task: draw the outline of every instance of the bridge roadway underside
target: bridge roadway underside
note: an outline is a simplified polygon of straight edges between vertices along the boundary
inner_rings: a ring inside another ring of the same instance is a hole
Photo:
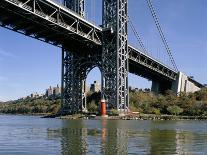
[[[91,55],[99,53],[97,57],[99,60],[95,60],[92,65],[94,66],[96,65],[100,67],[102,46],[102,29],[88,22],[76,14],[71,11],[52,2],[48,0],[38,0],[38,6],[36,1],[32,0],[27,3],[27,0],[0,0],[0,26],[1,26],[14,31],[59,47],[63,47],[68,51],[72,52],[80,57],[87,57],[87,52]],[[129,72],[143,77],[156,82],[157,83],[162,83],[159,91],[162,92],[167,89],[172,89],[172,82],[176,81],[177,73],[173,70],[161,63],[146,55],[142,53],[138,50],[130,46],[129,47]]]
[[[59,8],[54,5],[45,3],[48,1],[40,0],[34,11],[33,5],[29,3],[24,5],[20,7],[19,5],[28,0],[10,0],[6,1],[2,0],[0,2],[0,26],[1,26],[25,35],[54,45],[59,47],[63,47],[70,51],[77,52],[90,50],[92,48],[101,48],[101,29],[95,27],[89,23],[80,21],[78,15],[74,14],[66,9],[69,12],[64,12],[64,10],[58,13],[54,12]]]
[[[148,80],[153,82],[153,83],[157,83],[159,84],[159,88],[156,90],[157,89],[153,89],[153,84],[152,85],[152,91],[156,92],[157,93],[165,93],[166,90],[171,90],[172,88],[172,87],[174,80],[170,79],[166,77],[161,74],[157,74],[159,73],[153,70],[151,70],[145,66],[139,63],[135,63],[133,60],[129,59],[129,73],[131,73],[144,78]]]

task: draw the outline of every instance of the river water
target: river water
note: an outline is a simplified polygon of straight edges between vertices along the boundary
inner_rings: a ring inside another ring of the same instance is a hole
[[[113,155],[138,154],[207,154],[207,121],[150,121],[118,120],[71,120],[49,119],[45,119],[35,116],[30,116],[0,115],[0,155],[67,155],[90,154],[94,155],[103,154]]]

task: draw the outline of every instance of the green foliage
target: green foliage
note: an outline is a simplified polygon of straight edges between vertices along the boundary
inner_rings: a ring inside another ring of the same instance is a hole
[[[196,97],[196,100],[201,101],[207,101],[207,88],[203,88],[205,89],[202,89],[199,91],[195,93]]]
[[[161,113],[160,114],[160,109],[154,108],[152,108],[152,114],[160,115]]]
[[[155,95],[150,92],[145,90],[143,91],[139,91],[131,90],[129,94],[130,102],[130,110],[136,112],[148,114],[154,114],[158,115],[163,114],[184,115],[189,116],[207,116],[207,87],[197,92],[193,93],[185,94],[187,93],[181,93],[179,97],[175,95],[172,91],[166,91],[164,95]],[[27,98],[29,99],[19,100],[7,103],[0,103],[0,113],[23,114],[56,114],[60,111],[61,103],[60,99],[56,98],[56,99],[49,98],[47,99],[43,98],[39,98],[35,99]],[[87,98],[87,107],[89,112],[93,113],[97,113],[100,111],[99,109],[101,97],[101,93],[90,93],[89,91]],[[110,113],[113,115],[118,115],[118,110],[112,109]]]
[[[118,116],[119,114],[118,110],[114,109],[111,109],[110,111],[110,115],[114,116]]]
[[[92,113],[96,113],[99,112],[99,107],[93,99],[90,104],[89,102],[87,109],[88,107],[88,111]]]
[[[178,106],[174,105],[175,106],[169,106],[167,109],[170,114],[174,115],[178,115],[183,112],[183,109]]]
[[[197,115],[201,116],[206,116],[207,114],[207,88],[204,88],[199,91],[194,93],[190,93],[186,94],[187,93],[182,93],[178,96],[171,91],[166,91],[164,95],[154,95],[150,92],[143,91],[139,91],[131,90],[129,95],[130,99],[130,110],[133,111],[137,111],[141,113],[150,114],[158,114],[156,115],[163,114],[168,114],[179,115],[179,114],[191,116],[197,116]]]
[[[60,97],[58,98],[46,98],[42,97],[40,98],[28,98],[14,101],[6,103],[1,103],[0,106],[0,113],[19,114],[56,114],[60,112],[61,106],[61,102]],[[87,107],[90,113],[97,113],[99,112],[99,108],[101,97],[101,93],[91,93],[89,92],[87,99]]]
[[[1,104],[0,105],[0,113],[20,114],[56,114],[60,109],[60,99],[54,100],[50,100],[42,98],[38,98],[40,99],[31,99],[19,100],[7,103]]]

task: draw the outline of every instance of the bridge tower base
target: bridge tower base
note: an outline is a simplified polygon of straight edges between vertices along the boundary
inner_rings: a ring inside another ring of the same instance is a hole
[[[61,112],[63,115],[66,114],[71,114],[80,113],[86,111],[87,111],[86,102],[86,79],[88,74],[94,67],[98,67],[101,71],[101,51],[97,49],[95,53],[93,50],[91,52],[89,48],[88,50],[90,51],[74,52],[75,53],[69,52],[63,48],[62,51],[62,105]]]
[[[79,113],[81,109],[85,106],[83,102],[82,104],[82,96],[84,89],[83,91],[82,87],[84,80],[84,75],[77,74],[76,71],[76,67],[78,67],[78,57],[71,53],[62,49],[62,100],[61,113],[64,114],[70,114]]]

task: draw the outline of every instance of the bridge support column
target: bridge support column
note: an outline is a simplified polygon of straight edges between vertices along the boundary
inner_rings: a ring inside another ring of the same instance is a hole
[[[178,75],[176,81],[173,81],[172,86],[172,90],[178,95],[183,92],[183,93],[187,93],[192,92],[192,93],[201,90],[199,89],[203,87],[203,86],[194,80],[183,73],[182,72],[178,72]]]
[[[128,0],[103,0],[103,13],[104,11],[103,18],[103,42],[102,63],[103,87],[103,91],[102,96],[107,100],[108,104],[108,109],[114,108],[120,111],[125,111],[129,109],[128,92],[128,31],[127,27],[128,17]]]
[[[154,81],[152,81],[152,84],[151,91],[155,93],[155,94],[159,94],[159,83]]]
[[[73,114],[87,111],[86,102],[86,79],[87,75],[90,71],[92,69],[95,67],[99,67],[100,71],[101,69],[101,51],[99,50],[94,50],[97,52],[91,51],[89,49],[89,52],[85,51],[84,52],[80,52],[76,51],[75,54],[74,54],[63,49],[62,50],[62,109],[62,114]]]
[[[155,93],[156,94],[161,94],[165,93],[166,90],[171,90],[172,88],[172,82],[168,81],[160,80],[162,81],[152,81],[152,84],[151,91]]]
[[[86,106],[84,101],[83,103],[83,84],[85,80],[83,76],[79,73],[77,68],[78,62],[78,57],[71,53],[62,49],[62,104],[61,113],[64,114],[71,114],[78,113],[83,110]]]

